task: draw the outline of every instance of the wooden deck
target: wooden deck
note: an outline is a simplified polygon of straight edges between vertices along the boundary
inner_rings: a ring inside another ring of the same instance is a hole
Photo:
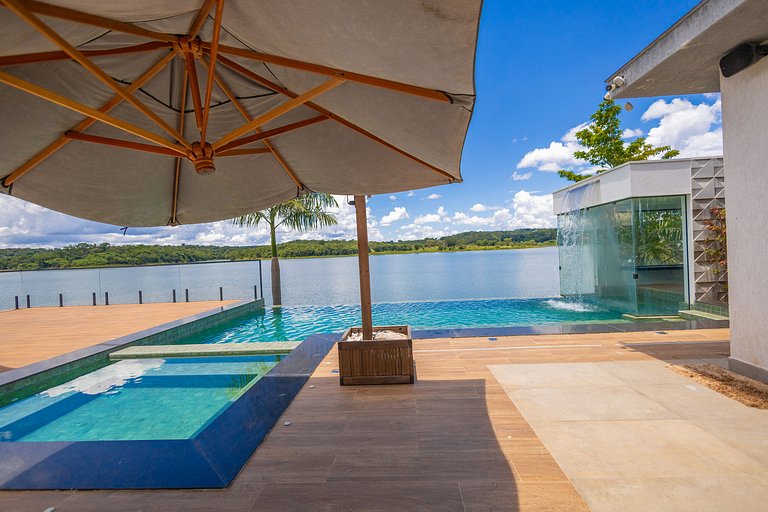
[[[156,326],[217,308],[238,301],[207,301],[209,302],[166,303],[135,305],[77,306],[58,308],[35,308],[4,311],[0,312],[0,371],[16,368],[47,359]]]
[[[500,337],[495,342],[485,338],[426,340],[414,340],[417,380],[416,385],[340,387],[338,383],[336,349],[331,351],[229,488],[224,490],[170,491],[0,492],[0,511],[41,510],[55,506],[57,511],[192,511],[215,510],[224,512],[375,511],[580,511],[589,510],[579,494],[489,370],[489,364],[669,360],[725,357],[728,353],[728,329],[715,330],[572,335]]]

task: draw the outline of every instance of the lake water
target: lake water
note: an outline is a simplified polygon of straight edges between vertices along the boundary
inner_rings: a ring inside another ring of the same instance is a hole
[[[557,297],[559,292],[557,248],[550,247],[531,249],[371,256],[372,295],[374,303],[390,303],[477,299],[520,299]],[[220,286],[226,299],[245,299],[254,297],[254,285],[259,285],[259,262],[232,262],[203,264],[97,269],[14,272],[0,273],[0,310],[14,308],[14,297],[18,295],[21,307],[25,307],[27,294],[33,307],[59,305],[59,293],[63,294],[64,305],[90,305],[96,292],[97,304],[103,304],[107,292],[111,303],[138,303],[138,292],[142,291],[144,302],[170,302],[175,289],[178,301],[183,301],[188,288],[190,300],[218,300]],[[283,304],[287,306],[314,306],[353,305],[359,303],[359,283],[356,257],[281,260],[283,295]],[[264,261],[262,277],[265,301],[270,305],[270,261]]]

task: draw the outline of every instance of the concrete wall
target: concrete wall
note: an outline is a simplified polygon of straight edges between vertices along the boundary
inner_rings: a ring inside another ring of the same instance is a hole
[[[730,78],[721,78],[725,165],[727,169],[727,206],[730,310],[732,336],[731,353],[733,369],[764,379],[768,379],[768,100],[768,58],[764,58],[758,63]]]

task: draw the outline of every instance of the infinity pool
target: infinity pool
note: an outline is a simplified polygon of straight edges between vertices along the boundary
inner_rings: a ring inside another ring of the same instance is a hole
[[[0,441],[12,442],[17,441],[164,440],[192,438],[203,428],[277,364],[275,356],[255,356],[124,360],[110,365],[0,409]]]
[[[391,325],[408,324],[414,329],[442,329],[576,323],[622,322],[621,313],[603,308],[587,302],[558,298],[538,299],[458,300],[454,301],[383,303],[373,305],[373,321],[375,325]],[[348,305],[332,306],[300,306],[276,308],[267,308],[250,318],[239,321],[221,329],[196,336],[190,343],[223,343],[291,340],[301,340],[310,334],[340,332],[360,323],[360,307]]]

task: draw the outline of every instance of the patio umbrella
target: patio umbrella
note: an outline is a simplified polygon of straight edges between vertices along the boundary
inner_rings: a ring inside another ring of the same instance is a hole
[[[77,217],[124,226],[176,225],[221,220],[263,209],[308,191],[354,195],[390,193],[462,181],[459,169],[462,146],[474,103],[473,65],[481,0],[307,0],[287,2],[280,0],[134,0],[127,2],[96,0],[0,0],[0,109],[0,191]]]

